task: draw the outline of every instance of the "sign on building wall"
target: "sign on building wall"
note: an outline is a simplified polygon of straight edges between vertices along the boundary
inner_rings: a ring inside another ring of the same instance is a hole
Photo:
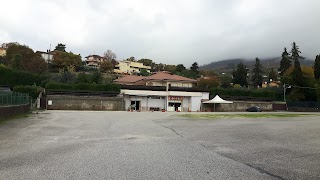
[[[182,101],[183,99],[183,97],[179,96],[169,96],[168,99],[171,100],[178,101]]]

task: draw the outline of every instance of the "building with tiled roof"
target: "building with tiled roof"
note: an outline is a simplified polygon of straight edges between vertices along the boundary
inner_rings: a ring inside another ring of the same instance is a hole
[[[89,66],[99,68],[101,63],[105,60],[105,58],[98,55],[90,55],[86,57],[85,56],[86,60],[85,61],[87,66]]]
[[[136,85],[155,86],[166,86],[192,88],[197,81],[196,80],[177,75],[173,74],[169,72],[161,71],[163,72],[156,72],[154,73],[150,76],[142,76],[130,75],[126,75],[114,81],[116,83],[124,85]]]
[[[114,81],[116,83],[122,85],[145,85],[145,80],[144,82],[145,77],[144,76],[128,75],[124,75],[124,76]]]
[[[56,53],[56,51],[52,51],[48,50],[46,52],[42,51],[36,51],[36,54],[40,54],[41,56],[45,61],[45,62],[50,63],[52,62],[53,58]]]
[[[151,66],[146,66],[142,63],[137,62],[133,61],[126,60],[124,61],[120,61],[116,66],[115,64],[114,72],[120,74],[136,74],[140,73],[141,70],[144,69],[148,72],[150,73],[151,69]]]
[[[126,75],[114,81],[116,83],[122,85],[121,92],[125,100],[126,108],[131,109],[142,111],[158,110],[175,111],[200,111],[201,103],[201,99],[209,99],[209,93],[200,91],[192,91],[194,86],[197,82],[196,80],[180,76],[167,72],[156,72],[151,75],[146,77],[144,76]]]

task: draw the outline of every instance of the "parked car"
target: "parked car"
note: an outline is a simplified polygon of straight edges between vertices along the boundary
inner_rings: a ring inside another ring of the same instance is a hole
[[[261,107],[257,106],[254,106],[247,108],[246,111],[251,112],[262,112],[263,109]]]

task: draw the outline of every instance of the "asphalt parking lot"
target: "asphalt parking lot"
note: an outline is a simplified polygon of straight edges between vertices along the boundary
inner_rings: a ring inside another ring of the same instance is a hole
[[[290,118],[260,118],[194,119],[175,116],[179,113],[145,112],[100,112],[78,111],[45,111],[27,117],[9,121],[0,124],[0,179],[320,179],[320,116],[310,116]]]

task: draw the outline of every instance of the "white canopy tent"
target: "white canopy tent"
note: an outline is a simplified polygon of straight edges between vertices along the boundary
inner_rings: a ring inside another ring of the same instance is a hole
[[[208,101],[202,103],[207,104],[214,104],[214,113],[215,111],[215,104],[230,104],[234,102],[230,101],[227,101],[219,97],[219,95],[217,95],[212,99]]]

